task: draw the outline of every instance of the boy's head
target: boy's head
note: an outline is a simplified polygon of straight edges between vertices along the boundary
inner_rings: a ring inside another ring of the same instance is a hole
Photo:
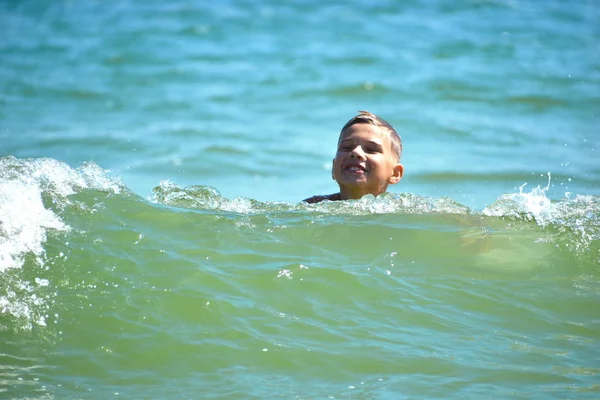
[[[337,152],[333,161],[332,176],[337,182],[340,188],[340,194],[343,199],[356,199],[370,193],[376,196],[385,192],[388,185],[398,183],[403,176],[403,166],[399,163],[402,151],[402,143],[401,139],[392,126],[380,117],[365,111],[360,111],[358,115],[354,117],[345,124],[340,133]]]
[[[362,123],[373,125],[378,127],[389,136],[393,149],[397,154],[397,160],[399,161],[401,157],[403,147],[401,138],[394,129],[388,122],[374,114],[367,111],[359,111],[359,114],[348,121],[342,128],[338,142],[338,146],[342,138],[342,135],[346,129],[355,124]]]

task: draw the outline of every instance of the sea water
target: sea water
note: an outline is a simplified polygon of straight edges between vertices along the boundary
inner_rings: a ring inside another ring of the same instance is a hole
[[[600,389],[600,171],[597,143],[600,104],[599,7],[598,2],[454,1],[288,2],[284,5],[245,1],[179,2],[5,2],[1,4],[0,103],[0,398],[22,399],[341,398],[598,398]],[[379,114],[396,127],[404,141],[405,178],[385,195],[344,202],[301,203],[302,198],[336,191],[329,171],[340,127],[361,108]]]

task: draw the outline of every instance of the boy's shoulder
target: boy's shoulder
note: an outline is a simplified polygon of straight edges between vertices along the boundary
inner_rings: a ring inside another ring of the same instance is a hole
[[[341,194],[339,193],[334,193],[336,194],[324,195],[316,195],[309,198],[303,200],[303,202],[311,204],[314,203],[318,203],[326,200],[333,201],[337,201],[342,200],[341,198]]]

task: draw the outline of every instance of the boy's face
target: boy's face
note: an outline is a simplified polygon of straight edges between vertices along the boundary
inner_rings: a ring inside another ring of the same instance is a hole
[[[337,152],[333,162],[332,175],[339,185],[341,194],[343,199],[356,199],[370,193],[376,196],[386,191],[388,185],[399,182],[403,173],[403,167],[398,161],[398,155],[394,152],[389,135],[379,127],[364,123],[357,123],[344,130],[341,134]]]

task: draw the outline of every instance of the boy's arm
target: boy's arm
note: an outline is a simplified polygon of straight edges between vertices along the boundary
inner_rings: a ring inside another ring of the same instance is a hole
[[[303,200],[303,202],[311,204],[320,202],[326,200],[332,201],[336,201],[341,200],[341,196],[339,192],[334,194],[326,195],[316,195],[309,198]]]

